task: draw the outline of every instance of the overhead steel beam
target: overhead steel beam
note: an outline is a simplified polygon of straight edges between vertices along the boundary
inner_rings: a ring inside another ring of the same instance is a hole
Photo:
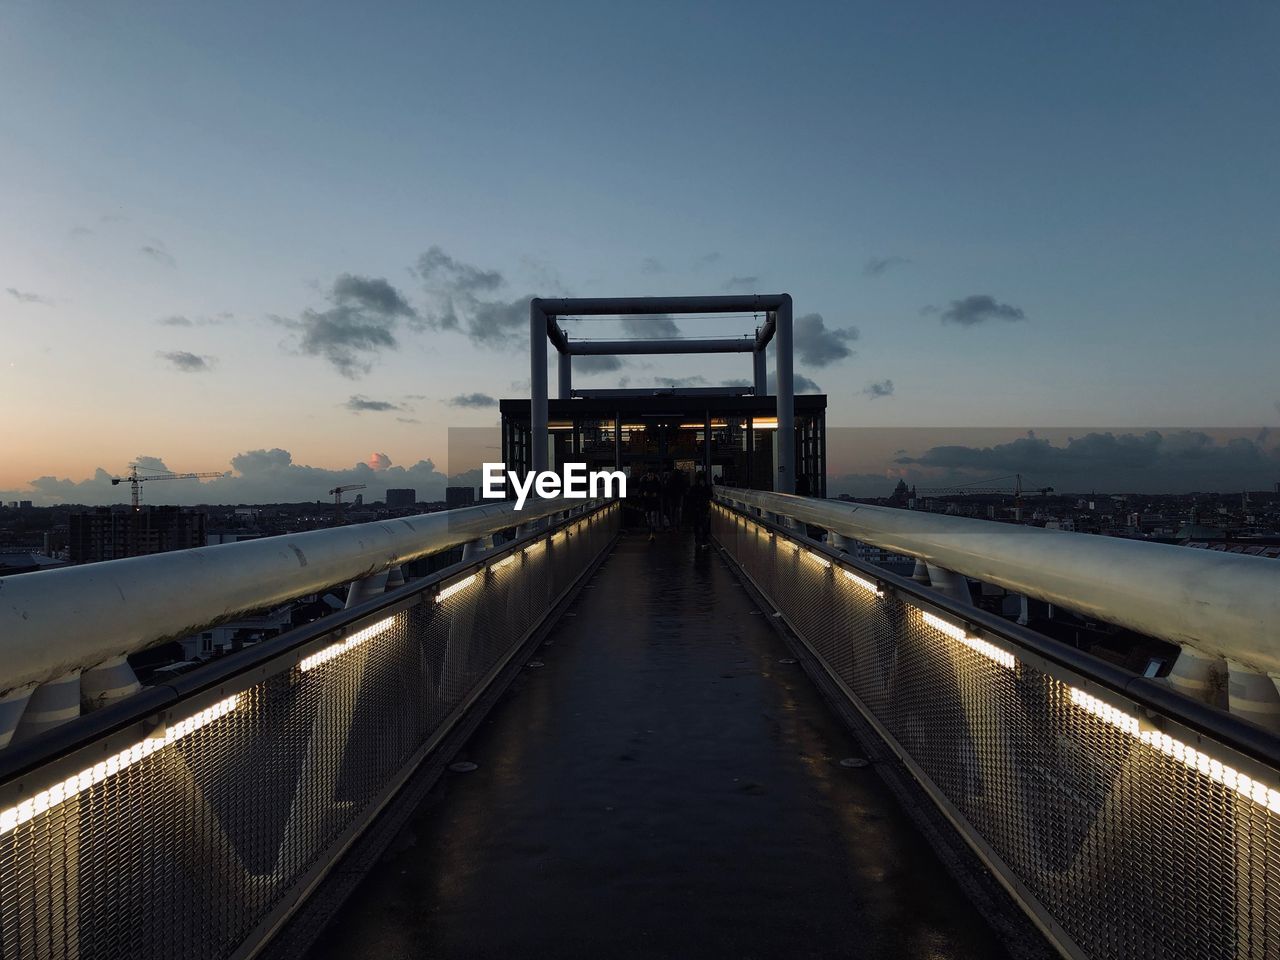
[[[535,298],[533,302],[544,316],[557,317],[569,316],[634,315],[673,313],[701,313],[764,312],[775,310],[785,302],[789,304],[791,298],[786,294],[746,295],[667,297],[600,298]]]
[[[770,335],[776,336],[777,471],[773,484],[775,490],[790,494],[795,488],[794,381],[793,375],[792,300],[789,293],[690,297],[584,298],[534,298],[530,301],[531,371],[531,466],[534,471],[546,470],[548,445],[546,347],[549,338],[562,353],[583,355],[662,354],[752,352],[767,344]],[[755,338],[698,340],[606,341],[575,343],[569,340],[558,325],[557,316],[626,316],[668,314],[711,314],[736,312],[765,313],[767,318]]]
[[[755,348],[754,340],[750,336],[735,338],[678,338],[627,340],[570,341],[567,355],[646,355],[669,354],[698,354],[752,352]]]
[[[901,554],[1108,622],[1193,648],[1208,656],[1228,658],[1256,671],[1280,674],[1280,562],[1271,559],[936,514],[717,486],[717,495]]]

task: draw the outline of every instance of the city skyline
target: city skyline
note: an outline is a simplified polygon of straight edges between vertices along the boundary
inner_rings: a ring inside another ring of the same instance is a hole
[[[1092,5],[983,18],[944,6],[775,9],[764,5],[605,11],[567,6],[436,11],[389,7],[381,17],[335,5],[296,11],[227,5],[201,10],[0,4],[0,105],[11,122],[1,150],[0,315],[6,346],[0,397],[6,408],[0,498],[49,502],[89,481],[122,500],[94,471],[120,476],[142,454],[182,472],[233,469],[243,491],[274,468],[284,490],[391,462],[388,486],[425,486],[444,467],[448,427],[495,424],[497,397],[527,395],[527,296],[786,292],[796,298],[798,374],[828,395],[832,428],[1008,428],[1005,445],[1030,428],[1065,450],[1067,428],[1119,435],[1202,430],[1214,443],[1189,446],[1230,470],[1243,461],[1260,478],[1277,461],[1280,389],[1276,386],[1280,137],[1272,117],[1280,70],[1272,53],[1280,12],[1262,3],[1231,8]],[[576,371],[582,385],[717,384],[751,376],[742,359],[679,358]],[[752,319],[672,321],[685,335],[749,332]],[[569,327],[580,335],[644,333],[599,322]],[[165,502],[197,502],[177,483],[165,487]],[[902,475],[890,455],[874,475]],[[769,47],[768,67],[741,52]],[[1159,450],[1149,462],[1180,480]]]

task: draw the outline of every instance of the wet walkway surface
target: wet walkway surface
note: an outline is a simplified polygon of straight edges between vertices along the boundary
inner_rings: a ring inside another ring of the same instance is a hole
[[[797,665],[784,663],[789,651],[714,550],[696,551],[690,539],[668,536],[651,545],[635,535],[623,538],[537,655],[546,667],[526,671],[457,758],[478,763],[476,772],[446,774],[318,941],[313,958],[412,958],[846,957],[987,958],[1007,955],[871,767],[845,768],[838,762],[863,751]]]

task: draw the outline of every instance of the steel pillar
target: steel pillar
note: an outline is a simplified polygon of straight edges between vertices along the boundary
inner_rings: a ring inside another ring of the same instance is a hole
[[[570,400],[572,395],[572,355],[564,352],[558,354],[558,396],[560,400]]]
[[[795,493],[795,455],[792,304],[790,297],[784,295],[775,312],[776,322],[776,345],[775,350],[778,435],[778,459],[774,490],[780,493]]]
[[[766,349],[762,347],[755,350],[753,354],[753,378],[754,392],[757,397],[762,397],[768,395],[767,376],[767,360]]]
[[[548,425],[547,318],[541,307],[540,301],[535,298],[530,302],[530,431],[530,470],[535,473],[546,471],[548,463]]]

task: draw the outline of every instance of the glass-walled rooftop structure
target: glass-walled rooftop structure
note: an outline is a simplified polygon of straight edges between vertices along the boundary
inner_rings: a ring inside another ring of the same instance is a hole
[[[588,470],[621,469],[630,476],[640,476],[649,466],[658,471],[681,470],[689,477],[704,469],[713,482],[750,489],[773,490],[778,454],[779,435],[775,396],[756,396],[750,387],[734,388],[623,390],[574,390],[570,399],[548,400],[547,464],[556,471],[567,462],[585,462]],[[826,496],[825,436],[826,395],[801,395],[794,398],[795,493]],[[507,468],[521,473],[532,468],[530,400],[506,399],[500,402],[503,455]]]

